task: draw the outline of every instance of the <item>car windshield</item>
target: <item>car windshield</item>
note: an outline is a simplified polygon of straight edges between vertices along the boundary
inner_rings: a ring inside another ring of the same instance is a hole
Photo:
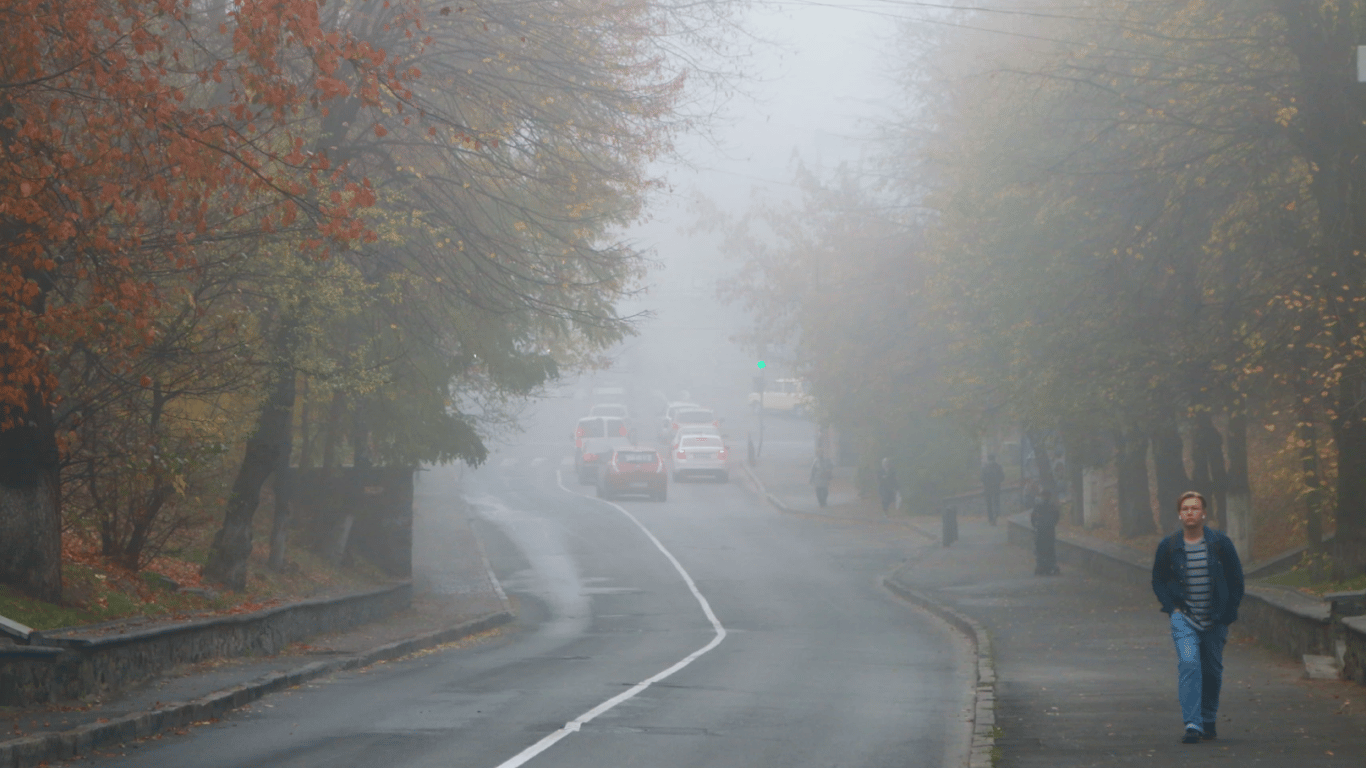
[[[652,451],[618,451],[615,455],[618,463],[633,464],[654,464],[658,462],[658,457],[656,452]]]
[[[586,418],[579,421],[579,427],[582,431],[582,437],[602,437],[605,433],[604,419],[600,418]]]
[[[679,436],[690,435],[718,435],[715,425],[709,424],[687,425],[681,425],[678,430]]]

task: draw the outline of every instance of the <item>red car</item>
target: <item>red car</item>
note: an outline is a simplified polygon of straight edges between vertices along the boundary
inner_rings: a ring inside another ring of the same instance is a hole
[[[667,499],[668,474],[662,455],[653,448],[634,446],[616,447],[598,472],[597,483],[597,495],[601,498],[609,498],[626,494],[642,494],[661,502]]]

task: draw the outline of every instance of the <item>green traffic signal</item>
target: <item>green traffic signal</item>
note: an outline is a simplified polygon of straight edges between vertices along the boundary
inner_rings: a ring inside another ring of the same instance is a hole
[[[766,362],[762,360],[758,360],[760,361],[757,361],[757,367],[760,369],[764,369],[766,366]]]

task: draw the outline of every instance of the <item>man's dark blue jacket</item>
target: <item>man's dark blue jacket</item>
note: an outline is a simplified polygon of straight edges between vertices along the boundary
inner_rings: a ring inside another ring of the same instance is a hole
[[[1212,596],[1210,619],[1213,624],[1227,625],[1236,621],[1238,608],[1244,593],[1244,576],[1240,560],[1230,538],[1222,532],[1207,526],[1204,530],[1204,540],[1208,549]],[[1158,545],[1152,570],[1152,587],[1164,613],[1171,613],[1175,607],[1186,611],[1183,577],[1186,569],[1186,557],[1183,531],[1179,529],[1175,533],[1164,538]]]

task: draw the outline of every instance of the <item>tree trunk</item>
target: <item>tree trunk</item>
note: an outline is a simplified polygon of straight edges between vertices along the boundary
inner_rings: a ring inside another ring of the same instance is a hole
[[[1067,481],[1071,503],[1069,507],[1069,519],[1072,524],[1082,527],[1085,523],[1084,505],[1085,483],[1085,468],[1095,465],[1097,451],[1094,440],[1089,433],[1068,427],[1062,430],[1066,460]]]
[[[0,583],[9,584],[38,599],[51,603],[60,603],[62,594],[61,577],[61,522],[60,461],[51,409],[38,393],[29,391],[26,411],[18,414],[0,411],[0,418],[11,415],[20,422],[12,428],[0,430]]]
[[[300,469],[306,469],[313,466],[314,443],[317,437],[312,426],[313,410],[309,393],[309,380],[306,376],[300,380],[300,420],[299,433],[300,453],[298,465]]]
[[[1332,576],[1336,581],[1360,576],[1366,569],[1366,533],[1363,529],[1363,506],[1366,502],[1366,424],[1359,413],[1350,412],[1338,414],[1332,421],[1333,431],[1338,452],[1338,470],[1336,524],[1333,540],[1326,548],[1332,558]],[[1341,389],[1357,389],[1357,379],[1354,375],[1343,382]],[[1340,408],[1356,407],[1346,405],[1347,395],[1341,392],[1338,399]]]
[[[294,476],[291,468],[292,442],[292,429],[287,425],[283,434],[283,439],[277,450],[274,474],[274,504],[268,568],[277,573],[285,570],[287,537],[292,520],[292,495]]]
[[[321,466],[326,469],[334,469],[338,466],[337,447],[342,432],[341,421],[345,404],[345,396],[339,392],[334,392],[329,406],[326,423],[324,429],[322,462]]]
[[[1169,410],[1153,432],[1152,449],[1157,488],[1158,512],[1161,530],[1174,529],[1178,523],[1176,508],[1180,494],[1192,488],[1192,482],[1186,471],[1184,456],[1184,442],[1178,430],[1174,413]]]
[[[1201,409],[1194,417],[1194,434],[1192,444],[1195,470],[1191,479],[1195,489],[1205,495],[1212,509],[1207,510],[1208,523],[1221,528],[1226,527],[1222,522],[1225,517],[1225,505],[1227,473],[1223,448],[1223,438],[1214,424],[1208,411]]]
[[[1124,538],[1150,534],[1156,531],[1151,505],[1151,492],[1149,487],[1147,458],[1149,438],[1134,428],[1124,433],[1116,432],[1116,444],[1117,488],[1119,500],[1120,532]]]
[[[351,439],[353,450],[353,466],[357,468],[367,468],[373,466],[373,458],[370,446],[370,424],[367,411],[368,403],[363,400],[355,403],[355,410],[353,416],[353,428],[351,434]]]
[[[1225,520],[1226,530],[1244,561],[1251,562],[1253,542],[1252,507],[1247,448],[1247,417],[1240,411],[1230,415],[1227,431],[1228,462],[1226,508]]]
[[[259,504],[261,488],[275,469],[284,439],[291,426],[295,392],[295,373],[288,364],[281,364],[283,369],[277,372],[267,399],[260,412],[255,430],[247,442],[245,452],[230,494],[222,527],[215,536],[202,575],[204,579],[241,592],[246,588],[248,563],[252,548],[252,521]]]
[[[1056,495],[1057,485],[1056,478],[1054,478],[1050,459],[1046,447],[1038,430],[1026,430],[1026,436],[1030,443],[1033,453],[1034,462],[1041,490],[1053,491]]]

